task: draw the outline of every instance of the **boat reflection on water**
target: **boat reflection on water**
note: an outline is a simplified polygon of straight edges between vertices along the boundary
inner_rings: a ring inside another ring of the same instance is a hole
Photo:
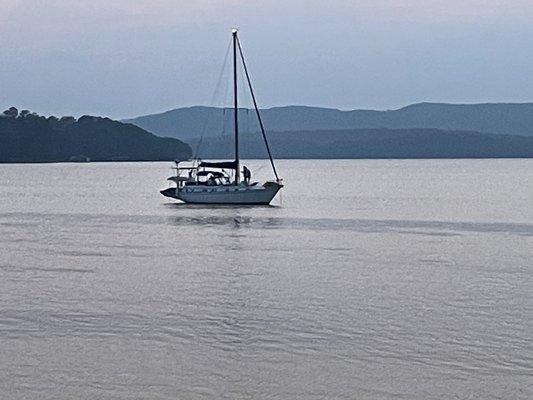
[[[208,216],[184,216],[172,217],[170,221],[172,225],[181,226],[224,226],[232,228],[266,229],[279,228],[283,227],[286,225],[283,219],[279,218],[261,218],[245,216],[222,216],[210,215]]]

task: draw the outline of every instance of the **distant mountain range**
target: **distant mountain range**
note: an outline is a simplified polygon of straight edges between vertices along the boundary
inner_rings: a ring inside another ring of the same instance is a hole
[[[278,158],[471,158],[518,157],[533,158],[533,103],[521,104],[493,104],[459,105],[421,103],[393,111],[341,110],[295,106],[266,109],[262,112],[274,156]],[[145,116],[122,122],[100,117],[84,116],[78,119],[71,117],[43,117],[25,110],[20,112],[13,107],[0,114],[0,162],[109,161],[158,161],[190,158],[194,153],[203,158],[232,158],[234,153],[232,136],[233,116],[231,109],[200,107],[183,108],[160,114]],[[259,134],[255,114],[252,110],[240,109],[241,155],[245,158],[266,158],[264,145]]]
[[[433,129],[353,129],[349,130],[334,130],[269,132],[269,141],[273,155],[278,158],[315,158],[319,159],[336,158],[533,158],[533,137],[489,134],[467,131],[448,131]],[[233,136],[228,136],[188,140],[194,150],[199,149],[198,156],[202,158],[231,158],[234,153]],[[266,158],[267,154],[260,133],[242,135],[240,143],[241,155],[244,158]]]
[[[99,161],[168,161],[177,158],[186,158],[191,156],[191,148],[186,144],[174,138],[164,138],[158,137],[134,125],[123,123],[106,118],[84,116],[76,120],[72,117],[57,118],[52,116],[47,118],[25,110],[19,113],[17,109],[13,107],[0,114],[0,162],[8,163],[25,162]]]
[[[397,110],[385,111],[362,110],[344,111],[334,109],[300,106],[277,107],[260,110],[268,131],[304,131],[373,128],[403,129],[408,128],[433,128],[443,130],[475,131],[485,133],[512,135],[533,136],[533,103],[446,104],[440,103],[418,103]],[[157,135],[185,139],[203,136],[209,137],[231,132],[232,126],[232,110],[198,106],[186,108],[180,108],[163,113],[143,116],[125,121],[132,123]],[[242,109],[239,111],[240,127],[242,132],[253,132],[258,130],[253,110]]]

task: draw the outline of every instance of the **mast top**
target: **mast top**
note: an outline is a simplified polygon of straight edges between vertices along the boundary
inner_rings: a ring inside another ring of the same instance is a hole
[[[238,29],[237,28],[233,28],[232,30],[232,34],[236,34],[238,31]]]

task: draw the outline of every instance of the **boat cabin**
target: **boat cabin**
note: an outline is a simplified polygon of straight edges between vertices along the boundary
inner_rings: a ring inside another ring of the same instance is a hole
[[[193,161],[191,166],[180,166],[181,161],[175,161],[176,165],[173,169],[176,169],[176,175],[168,178],[167,180],[175,183],[179,189],[188,186],[220,186],[235,185],[235,170],[231,169],[235,166],[233,162],[212,163]],[[211,166],[216,164],[219,164],[226,168]],[[249,179],[245,179],[245,184],[250,185]],[[246,167],[242,167],[244,171],[249,171]]]

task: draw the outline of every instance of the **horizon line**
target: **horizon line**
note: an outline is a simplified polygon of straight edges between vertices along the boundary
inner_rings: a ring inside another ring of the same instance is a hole
[[[436,105],[459,106],[504,105],[533,105],[533,99],[532,101],[520,102],[505,101],[491,102],[462,102],[460,103],[446,102],[424,101],[412,103],[396,108],[383,109],[361,108],[340,108],[323,106],[319,106],[300,104],[290,104],[267,107],[259,107],[260,110],[269,110],[283,108],[304,108],[328,110],[344,112],[363,111],[385,112],[392,111],[397,111],[414,106],[423,105]],[[162,111],[139,115],[138,116],[122,118],[117,118],[118,121],[122,121],[133,120],[139,118],[166,114],[177,110],[181,110],[197,108],[218,109],[226,109],[233,110],[231,106],[226,107],[197,104],[196,105],[182,106],[169,109]],[[238,110],[253,110],[253,108],[243,107],[239,107]]]

